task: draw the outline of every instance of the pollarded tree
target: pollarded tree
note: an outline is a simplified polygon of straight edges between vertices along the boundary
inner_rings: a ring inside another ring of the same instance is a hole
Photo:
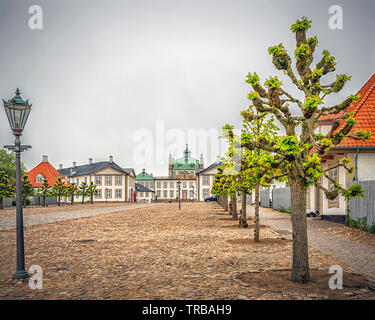
[[[280,168],[288,180],[291,191],[291,214],[293,237],[293,255],[292,280],[298,282],[305,282],[310,280],[308,253],[306,210],[306,190],[311,184],[322,190],[328,199],[334,199],[340,194],[347,200],[355,196],[363,195],[363,189],[358,185],[353,185],[347,190],[335,181],[325,172],[320,164],[322,156],[333,146],[338,144],[345,138],[367,140],[370,134],[364,131],[350,132],[355,123],[353,114],[344,112],[353,102],[358,100],[357,96],[351,95],[342,102],[332,106],[321,106],[326,96],[341,91],[345,84],[351,78],[344,74],[337,75],[336,80],[326,84],[322,83],[323,77],[329,73],[335,71],[335,59],[327,50],[323,50],[323,56],[314,69],[311,68],[313,57],[318,41],[316,37],[307,38],[306,33],[311,25],[311,21],[304,17],[291,26],[291,31],[295,33],[296,45],[295,53],[297,76],[292,67],[292,59],[284,47],[282,43],[269,48],[269,53],[272,57],[274,66],[285,74],[304,97],[303,101],[283,89],[283,84],[277,76],[268,78],[262,86],[259,76],[255,73],[249,73],[247,80],[253,90],[249,96],[255,108],[260,113],[273,114],[285,129],[285,135],[280,137],[275,141],[270,141],[265,138],[255,140],[245,135],[243,139],[243,145],[252,151],[257,148],[271,152],[274,156],[270,160],[271,166]],[[330,114],[338,116],[328,137],[315,133],[319,118]],[[334,183],[335,190],[328,190],[319,182],[322,175]],[[242,112],[243,117],[249,121],[258,116],[252,110]],[[350,171],[354,170],[348,159],[342,159],[339,165]],[[298,114],[292,115],[290,104],[296,105],[299,110]],[[343,116],[337,115],[343,111]]]
[[[241,212],[239,220],[239,227],[246,228],[248,227],[247,219],[246,214],[246,195],[251,193],[251,187],[243,174],[244,162],[245,157],[243,153],[244,150],[240,148],[240,139],[235,139],[233,136],[233,131],[231,126],[227,125],[223,127],[223,138],[229,138],[230,142],[228,150],[226,154],[226,158],[222,161],[222,176],[221,181],[223,181],[223,188],[227,183],[227,187],[225,189],[231,196],[235,198],[237,194],[240,194],[242,202]],[[237,213],[236,216],[237,219]]]
[[[227,159],[223,159],[222,164],[223,174],[221,178],[223,193],[230,196],[230,208],[229,212],[232,216],[232,220],[238,220],[237,209],[238,182],[238,174],[233,167],[233,163]]]
[[[43,207],[47,207],[48,206],[47,203],[46,198],[51,196],[51,187],[49,186],[48,181],[47,179],[43,179],[43,181],[41,187],[39,188],[38,189],[36,193],[37,195],[38,196],[42,198],[42,205]]]
[[[270,182],[276,177],[278,169],[271,166],[269,159],[273,159],[271,152],[258,148],[250,149],[242,148],[242,140],[253,141],[265,139],[269,141],[277,141],[278,133],[278,129],[274,122],[274,117],[267,118],[266,112],[261,114],[255,110],[252,110],[255,115],[253,119],[244,119],[241,137],[233,135],[233,127],[229,125],[224,126],[224,131],[226,131],[229,144],[233,150],[240,148],[242,149],[236,151],[241,153],[240,173],[237,179],[239,188],[247,193],[252,193],[248,190],[255,190],[254,236],[255,243],[259,241],[259,216],[260,186],[268,187]],[[245,194],[242,206],[243,208],[241,220],[246,224],[246,207]],[[246,114],[253,108],[250,106]]]
[[[14,196],[15,192],[15,186],[10,183],[8,175],[3,171],[0,171],[0,209],[4,209],[3,198],[9,198]]]
[[[26,207],[28,197],[32,196],[36,193],[35,192],[34,188],[28,179],[28,175],[27,177],[26,175],[22,177],[22,184],[21,182],[22,188],[22,198],[23,206]]]
[[[91,181],[88,186],[87,194],[90,199],[90,203],[93,204],[93,198],[97,193],[97,185],[95,185],[93,181]]]
[[[211,193],[217,195],[218,197],[218,203],[223,207],[225,211],[228,211],[228,200],[227,202],[228,195],[228,191],[224,186],[226,182],[225,176],[223,174],[223,165],[221,165],[221,166],[217,168],[217,172],[214,178],[213,185],[211,189]]]
[[[66,189],[66,194],[68,198],[70,198],[71,205],[75,204],[74,203],[74,197],[79,194],[79,190],[76,184],[74,182],[70,184],[69,184]]]
[[[59,207],[61,204],[61,198],[66,195],[67,187],[61,177],[58,177],[52,187],[52,195],[56,197],[57,197],[57,203]]]
[[[89,196],[89,186],[86,182],[82,182],[79,187],[79,194],[82,198],[82,204],[84,204],[85,197]]]

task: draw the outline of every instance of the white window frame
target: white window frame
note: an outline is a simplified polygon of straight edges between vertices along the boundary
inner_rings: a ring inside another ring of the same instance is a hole
[[[122,185],[122,176],[117,175],[116,177],[115,175],[115,185]]]

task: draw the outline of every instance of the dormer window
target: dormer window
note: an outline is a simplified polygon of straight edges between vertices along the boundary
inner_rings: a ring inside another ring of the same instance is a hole
[[[44,177],[43,175],[39,174],[36,176],[36,183],[43,183]]]

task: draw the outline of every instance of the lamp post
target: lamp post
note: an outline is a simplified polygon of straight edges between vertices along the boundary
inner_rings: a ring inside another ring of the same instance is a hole
[[[181,210],[181,181],[178,181],[177,184],[178,188],[178,192],[179,206],[179,210]]]
[[[21,96],[18,88],[16,89],[15,96],[7,101],[3,100],[4,108],[11,128],[15,137],[14,145],[7,145],[3,147],[15,152],[16,162],[16,232],[17,254],[17,265],[15,274],[13,275],[13,279],[26,279],[31,276],[26,272],[25,268],[24,245],[23,217],[22,200],[21,169],[21,152],[31,148],[31,146],[25,145],[21,145],[20,139],[31,109],[31,104],[28,103],[28,100],[24,101]]]
[[[106,206],[108,202],[107,198],[108,200],[108,188],[105,188],[105,192]]]

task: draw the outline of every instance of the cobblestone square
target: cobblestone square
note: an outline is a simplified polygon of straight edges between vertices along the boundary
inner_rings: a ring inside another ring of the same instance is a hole
[[[317,299],[330,297],[313,291],[308,295],[301,294],[291,289],[285,283],[285,290],[266,290],[256,283],[246,283],[241,280],[246,273],[291,269],[292,242],[277,233],[262,221],[261,242],[256,244],[252,239],[253,235],[252,220],[248,229],[237,228],[238,222],[231,220],[229,214],[215,203],[184,203],[180,212],[177,203],[135,208],[130,210],[25,227],[25,244],[26,266],[39,265],[43,271],[43,289],[30,290],[28,283],[13,282],[11,278],[15,268],[15,230],[0,231],[1,254],[0,263],[0,299]],[[313,248],[310,248],[310,269],[326,273],[331,265],[338,264],[348,272],[354,271],[348,266]],[[345,288],[340,298],[367,299],[375,298],[373,291],[365,288],[357,289]]]

